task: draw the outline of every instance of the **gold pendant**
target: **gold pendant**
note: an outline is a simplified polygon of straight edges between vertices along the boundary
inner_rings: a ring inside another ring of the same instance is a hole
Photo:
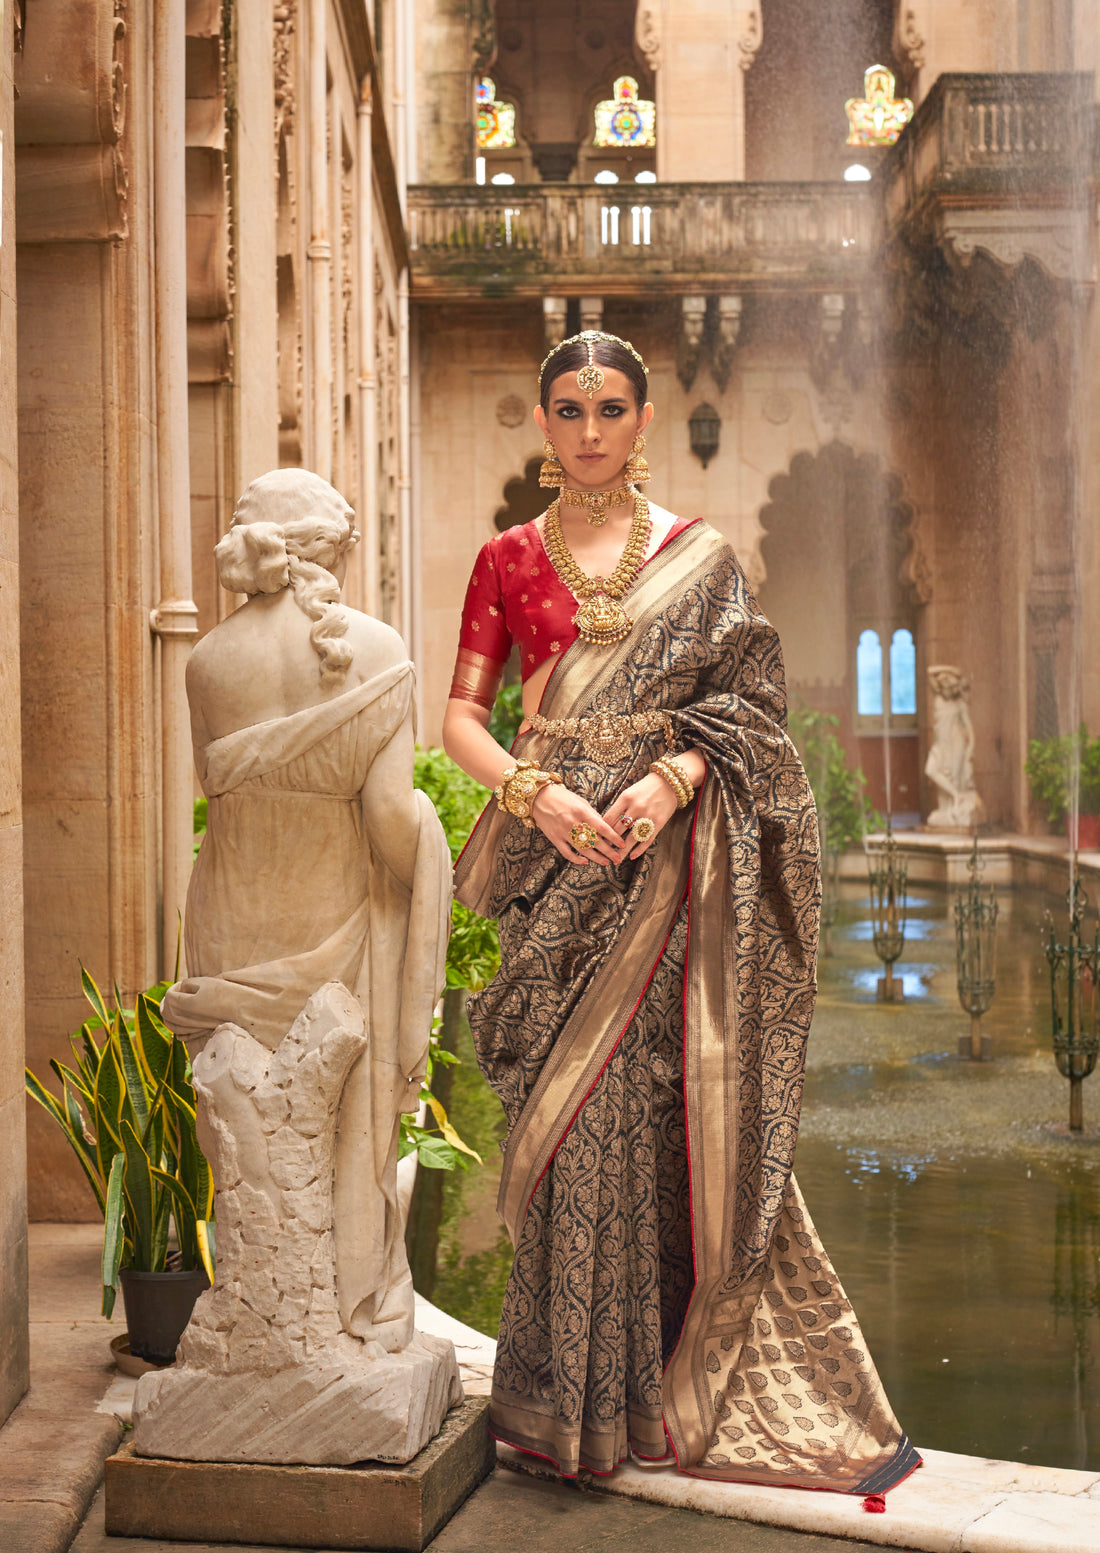
[[[633,627],[633,622],[619,602],[609,597],[602,591],[598,591],[582,602],[575,617],[578,633],[582,640],[593,645],[612,645],[624,639]]]

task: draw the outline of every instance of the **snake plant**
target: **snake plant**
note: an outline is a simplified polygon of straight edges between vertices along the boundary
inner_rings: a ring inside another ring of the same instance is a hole
[[[122,1011],[117,987],[114,1010],[109,1010],[93,978],[81,967],[82,988],[94,1014],[70,1039],[76,1063],[72,1068],[52,1058],[50,1065],[62,1088],[58,1099],[27,1069],[26,1088],[62,1128],[84,1170],[104,1218],[102,1315],[112,1314],[122,1268],[153,1272],[165,1271],[169,1252],[169,1220],[174,1220],[181,1271],[203,1268],[213,1282],[213,1176],[196,1137],[195,1094],[185,1045],[165,1027],[159,1015],[160,987],[138,994],[132,1016]],[[106,1038],[97,1044],[96,1032],[103,1031]]]

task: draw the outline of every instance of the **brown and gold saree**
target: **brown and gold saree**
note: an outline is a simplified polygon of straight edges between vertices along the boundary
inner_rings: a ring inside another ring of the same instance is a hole
[[[504,1304],[492,1398],[491,1425],[500,1439],[555,1461],[563,1473],[611,1471],[628,1453],[660,1459],[671,1445],[679,1469],[701,1476],[882,1494],[920,1463],[893,1415],[849,1304],[815,1232],[792,1173],[808,1034],[814,1002],[819,890],[816,812],[799,759],[787,736],[781,648],[722,536],[699,522],[676,536],[647,564],[627,602],[635,628],[615,649],[574,642],[556,666],[539,709],[548,719],[667,709],[681,746],[701,749],[709,769],[694,806],[677,813],[641,859],[608,870],[568,865],[542,835],[489,807],[456,869],[459,900],[500,923],[501,973],[469,1006],[478,1060],[508,1113],[499,1209],[516,1251]],[[614,766],[595,763],[580,742],[527,732],[515,751],[551,767],[602,812],[663,750],[660,734],[635,738],[631,756]]]

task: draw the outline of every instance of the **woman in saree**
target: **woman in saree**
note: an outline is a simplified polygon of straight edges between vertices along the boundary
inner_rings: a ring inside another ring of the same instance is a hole
[[[478,1061],[507,1113],[499,1209],[516,1251],[503,1307],[489,1418],[497,1439],[555,1462],[564,1475],[611,1472],[620,1461],[669,1462],[694,1475],[881,1495],[920,1463],[886,1399],[853,1313],[811,1222],[792,1172],[815,976],[820,894],[816,814],[800,761],[787,735],[781,650],[724,538],[703,522],[678,519],[645,498],[646,367],[629,343],[590,330],[559,345],[542,365],[536,421],[547,441],[542,481],[558,491],[546,514],[489,541],[478,555],[468,589],[443,741],[458,765],[496,791],[456,868],[458,899],[500,925],[501,971],[468,1008]],[[510,753],[488,733],[489,712],[512,645],[520,651],[525,719]]]

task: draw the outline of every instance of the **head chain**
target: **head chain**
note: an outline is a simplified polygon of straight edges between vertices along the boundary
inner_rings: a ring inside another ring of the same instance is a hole
[[[540,366],[538,380],[540,389],[546,368],[555,355],[566,346],[576,343],[587,345],[589,365],[594,365],[594,347],[597,342],[605,341],[619,344],[634,357],[648,377],[648,369],[639,353],[630,342],[607,332],[592,330],[587,330],[563,340],[551,350]]]

